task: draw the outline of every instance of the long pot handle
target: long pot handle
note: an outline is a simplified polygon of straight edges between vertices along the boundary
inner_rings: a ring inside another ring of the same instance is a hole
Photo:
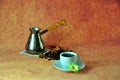
[[[57,22],[51,26],[39,33],[41,34],[41,35],[47,32],[55,29],[61,26],[61,25],[65,26],[66,24],[66,20],[65,19],[63,20],[59,20],[61,21]]]

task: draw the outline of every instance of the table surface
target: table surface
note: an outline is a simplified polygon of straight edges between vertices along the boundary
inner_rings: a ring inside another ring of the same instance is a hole
[[[82,60],[86,63],[86,67],[82,70],[77,73],[66,72],[55,69],[52,65],[54,61],[54,60],[49,61],[46,59],[42,59],[37,57],[33,57],[20,54],[19,54],[21,50],[9,49],[4,49],[0,50],[0,80],[119,80],[120,78],[120,73],[119,75],[120,69],[120,57],[119,59],[120,53],[120,46],[103,46],[105,47],[91,48],[85,48],[77,47],[75,48],[76,52],[80,54],[81,60]]]

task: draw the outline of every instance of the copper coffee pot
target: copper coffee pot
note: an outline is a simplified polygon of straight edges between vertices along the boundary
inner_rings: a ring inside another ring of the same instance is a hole
[[[45,33],[54,29],[62,25],[66,25],[66,20],[62,20],[58,22],[49,27],[41,32],[40,33],[40,28],[38,27],[33,27],[29,28],[30,32],[31,32],[29,37],[25,48],[27,53],[35,55],[38,54],[40,54],[42,51],[43,53],[45,49],[43,41],[41,37],[41,35],[45,34]]]

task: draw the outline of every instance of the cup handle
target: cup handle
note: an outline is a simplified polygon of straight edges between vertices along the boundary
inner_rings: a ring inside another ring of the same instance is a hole
[[[81,55],[77,54],[77,60],[80,60],[80,56]]]

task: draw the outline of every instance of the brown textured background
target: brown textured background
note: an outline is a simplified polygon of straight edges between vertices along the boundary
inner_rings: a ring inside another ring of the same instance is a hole
[[[27,41],[27,40],[29,33],[29,27],[39,26],[43,30],[57,21],[61,20],[62,19],[66,19],[68,23],[67,22],[67,26],[63,27],[61,27],[42,36],[46,45],[57,44],[63,46],[68,47],[72,45],[76,46],[77,45],[92,45],[96,43],[100,43],[113,42],[117,44],[119,44],[120,38],[120,1],[118,0],[98,0],[100,1],[92,0],[84,0],[86,1],[78,0],[68,0],[70,1],[64,0],[60,0],[62,1],[56,0],[33,0],[31,1],[27,0],[21,1],[23,0],[11,0],[13,1],[5,0],[0,0],[0,24],[1,28],[0,35],[0,43],[3,48],[12,48],[14,47],[19,48],[23,48]]]
[[[15,52],[19,53],[19,51],[24,49],[26,43],[29,35],[29,30],[27,30],[31,27],[39,26],[43,30],[47,28],[49,26],[62,19],[67,19],[67,23],[66,27],[62,26],[54,30],[43,35],[42,36],[44,42],[46,46],[49,45],[58,45],[72,49],[78,52],[84,51],[87,48],[88,51],[86,57],[83,53],[83,59],[86,61],[90,59],[88,56],[89,56],[89,49],[92,49],[95,56],[94,57],[98,56],[97,55],[96,53],[101,54],[101,58],[104,54],[104,56],[108,56],[109,55],[108,59],[112,59],[112,56],[114,56],[113,61],[111,64],[118,59],[120,60],[118,56],[120,56],[119,52],[120,46],[120,0],[0,0],[0,48],[1,52],[0,54],[5,53],[10,53],[15,51]],[[100,52],[101,49],[97,52],[96,49],[102,48],[104,47],[105,48],[101,50],[107,50],[108,48],[108,52]],[[108,80],[116,80],[112,78],[111,78]],[[117,66],[119,63],[116,62]],[[114,49],[112,54],[112,49]],[[1,56],[1,60],[3,59]],[[100,65],[102,64],[97,64]]]

